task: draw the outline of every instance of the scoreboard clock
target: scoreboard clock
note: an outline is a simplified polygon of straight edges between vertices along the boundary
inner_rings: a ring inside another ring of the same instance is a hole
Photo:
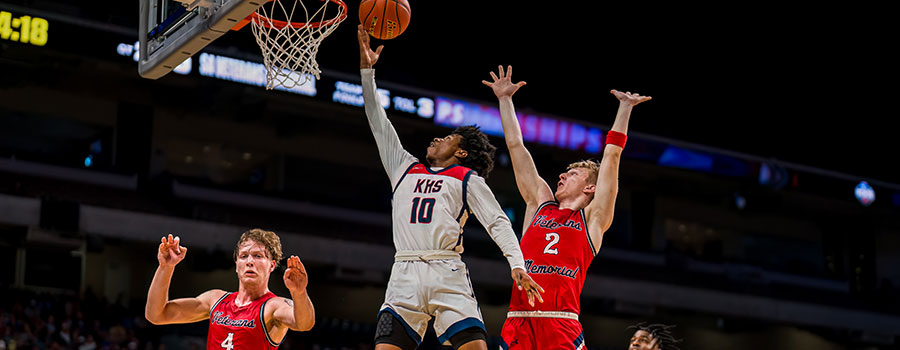
[[[12,13],[5,11],[0,11],[0,39],[32,44],[38,46],[43,46],[47,43],[49,23],[46,19],[24,15],[19,17],[13,17]]]

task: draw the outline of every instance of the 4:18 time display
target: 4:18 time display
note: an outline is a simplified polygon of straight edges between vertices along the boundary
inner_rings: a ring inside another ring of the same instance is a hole
[[[28,43],[38,46],[43,46],[47,43],[49,22],[45,19],[37,17],[24,16],[13,18],[11,12],[0,11],[0,39],[16,41],[24,43]]]

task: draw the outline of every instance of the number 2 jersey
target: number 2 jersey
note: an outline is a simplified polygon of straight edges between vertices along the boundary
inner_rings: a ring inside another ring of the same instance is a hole
[[[445,168],[433,168],[421,163],[404,149],[377,96],[373,69],[360,69],[367,117],[378,147],[380,158],[393,186],[392,203],[392,220],[393,242],[397,251],[453,250],[462,243],[462,228],[470,210],[475,215],[504,254],[511,268],[525,267],[515,234],[508,219],[482,177],[472,170],[456,164]]]
[[[560,209],[558,203],[550,201],[542,204],[537,210],[521,240],[521,246],[525,259],[526,272],[546,291],[542,295],[543,303],[536,302],[534,307],[529,305],[526,293],[513,286],[509,311],[556,311],[580,313],[580,297],[585,279],[585,274],[595,255],[594,247],[587,230],[587,224],[583,210]]]
[[[264,316],[263,312],[265,304],[271,299],[277,297],[273,293],[269,292],[247,305],[239,307],[235,305],[236,292],[231,292],[226,294],[215,303],[210,312],[208,337],[206,350],[275,350],[281,344],[275,342],[270,338],[264,322]]]

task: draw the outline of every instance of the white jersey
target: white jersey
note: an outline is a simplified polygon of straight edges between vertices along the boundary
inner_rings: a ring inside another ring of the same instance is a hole
[[[370,126],[374,134],[382,162],[394,189],[392,200],[392,222],[394,246],[398,251],[452,250],[461,244],[462,229],[469,210],[477,217],[507,258],[511,268],[524,267],[524,260],[511,224],[483,179],[472,170],[458,165],[442,168],[429,168],[403,149],[398,137],[377,97],[373,69],[362,69],[361,73],[366,112]]]

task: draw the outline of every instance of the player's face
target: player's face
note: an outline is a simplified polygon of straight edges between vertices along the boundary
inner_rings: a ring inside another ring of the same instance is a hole
[[[658,345],[656,341],[649,332],[642,330],[637,330],[634,334],[630,340],[629,345],[629,350],[657,350],[659,349]]]
[[[592,193],[595,184],[590,184],[588,180],[589,172],[587,169],[579,168],[572,168],[559,175],[559,179],[555,196],[560,200],[567,198],[573,198],[585,193]]]
[[[270,273],[274,270],[275,262],[267,256],[267,251],[265,246],[261,243],[252,240],[248,240],[240,245],[236,262],[236,270],[239,280],[243,283],[249,283],[253,284],[260,283],[267,283],[269,278]]]
[[[454,156],[460,149],[459,144],[462,136],[458,134],[452,134],[441,138],[434,138],[427,149],[427,154],[426,158],[430,164],[437,162],[439,163]]]

